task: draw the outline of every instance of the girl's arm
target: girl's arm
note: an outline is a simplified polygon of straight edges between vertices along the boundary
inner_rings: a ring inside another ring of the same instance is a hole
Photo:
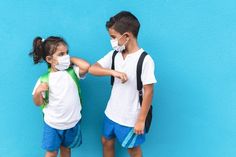
[[[80,76],[82,76],[86,74],[87,73],[90,66],[90,64],[84,60],[79,58],[74,57],[70,57],[72,58],[70,59],[72,63],[79,67],[80,71]]]
[[[48,90],[48,86],[47,83],[43,83],[39,85],[36,90],[33,96],[34,103],[38,106],[42,105],[43,103],[43,99],[42,92],[44,92]]]

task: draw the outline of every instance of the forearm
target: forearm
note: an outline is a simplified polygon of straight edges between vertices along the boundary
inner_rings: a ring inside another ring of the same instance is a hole
[[[88,72],[88,70],[90,66],[90,64],[84,60],[79,58],[73,57],[71,57],[71,63],[72,63],[77,66],[78,66],[80,70],[80,74],[82,75]]]
[[[111,76],[112,75],[112,71],[113,70],[109,69],[102,68],[100,64],[97,63],[93,65],[89,68],[89,73],[90,73],[97,76]]]
[[[144,92],[142,104],[140,113],[138,119],[140,121],[141,121],[145,122],[147,114],[148,114],[152,101],[153,93],[153,87],[150,88]]]
[[[33,96],[34,103],[38,106],[42,105],[43,103],[43,98],[40,92],[35,92],[35,94]]]

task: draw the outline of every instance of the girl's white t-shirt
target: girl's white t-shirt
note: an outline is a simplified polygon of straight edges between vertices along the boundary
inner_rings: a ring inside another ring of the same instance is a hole
[[[81,118],[81,114],[80,112],[82,107],[81,106],[80,98],[78,94],[78,89],[76,83],[68,73],[67,71],[59,71],[55,72],[51,72],[49,75],[49,102],[43,110],[45,123],[52,127],[56,129],[63,130],[71,128],[75,126]],[[76,74],[80,79],[79,72],[79,67],[75,66],[74,65],[74,69]],[[36,89],[40,84],[40,80],[39,78],[35,86],[32,94],[34,95]]]
[[[126,73],[127,77],[128,77],[128,81],[124,83],[121,83],[121,80],[116,78],[114,79],[114,83],[112,88],[111,95],[106,108],[105,113],[107,117],[118,124],[130,127],[134,127],[140,111],[139,95],[137,89],[137,85],[136,70],[138,61],[140,56],[144,50],[140,48],[138,51],[127,55],[125,60],[120,52],[116,54],[115,61],[115,70]],[[154,69],[155,67],[154,62],[151,57],[147,55],[144,60],[142,70],[141,79],[144,85],[156,83],[156,79],[154,73]],[[106,55],[97,62],[104,68],[111,68],[112,60],[112,56],[114,49]]]

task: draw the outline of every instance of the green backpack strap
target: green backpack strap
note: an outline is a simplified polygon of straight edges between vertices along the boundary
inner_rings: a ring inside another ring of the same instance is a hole
[[[80,87],[79,80],[73,68],[71,67],[66,70],[68,73],[72,78],[76,84],[78,89],[78,93],[80,98],[81,105],[82,103],[82,98],[81,91]],[[47,83],[48,85],[49,79],[49,75],[51,71],[51,69],[48,69],[48,72],[44,74],[40,77],[40,82],[43,83]],[[41,109],[45,108],[46,104],[47,105],[49,101],[49,92],[47,91],[45,91],[45,96],[43,104],[39,107],[41,107]]]
[[[49,80],[50,68],[47,73],[43,74],[40,78],[40,82],[43,83],[47,83],[48,85]],[[45,98],[43,100],[43,104],[40,106],[42,110],[48,103],[49,97],[49,92],[47,91],[45,91]]]
[[[78,90],[78,92],[80,99],[81,105],[82,103],[82,97],[81,90],[80,86],[79,79],[76,74],[73,68],[71,67],[66,70],[75,82],[77,86]]]

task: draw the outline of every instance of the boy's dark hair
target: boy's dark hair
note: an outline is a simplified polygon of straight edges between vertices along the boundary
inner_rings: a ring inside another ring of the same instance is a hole
[[[106,22],[106,26],[107,30],[111,28],[113,28],[113,29],[121,34],[122,34],[126,32],[130,32],[135,36],[133,37],[137,38],[140,26],[140,24],[137,18],[131,13],[127,11],[122,11],[117,14],[109,19],[110,20]]]
[[[49,36],[44,42],[43,39],[40,37],[36,37],[33,41],[33,48],[31,52],[29,54],[30,56],[34,56],[33,57],[34,64],[37,64],[43,61],[43,60],[46,61],[46,57],[48,56],[52,56],[56,51],[57,48],[59,44],[62,44],[68,47],[68,45],[64,39],[60,37],[53,36]],[[48,65],[50,66],[49,63]]]

